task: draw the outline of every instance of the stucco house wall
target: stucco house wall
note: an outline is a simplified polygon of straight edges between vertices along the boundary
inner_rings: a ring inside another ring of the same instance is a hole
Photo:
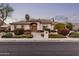
[[[10,25],[11,31],[14,31],[14,25]]]
[[[22,26],[20,25],[16,25],[16,28],[22,28]]]
[[[52,29],[52,28],[51,24],[43,24],[37,23],[37,30],[43,30],[43,26],[47,26],[47,28]],[[11,30],[12,32],[15,28],[13,27],[16,26],[16,28],[22,28],[22,25],[11,25],[10,28],[11,26]],[[26,30],[30,30],[30,25],[23,25],[25,31]]]
[[[38,21],[37,23],[37,30],[42,30],[42,27],[40,23]]]
[[[48,26],[46,27],[52,30],[54,29],[54,23],[56,23],[49,20],[30,20],[28,21],[22,21],[10,23],[11,31],[12,31],[16,28],[14,27],[18,28],[22,28],[21,27],[25,29],[23,30],[30,30],[32,27],[34,31],[35,28],[37,31],[39,30],[43,30],[43,27],[46,26]],[[32,24],[37,24],[35,25],[38,26],[33,28],[32,26],[35,26]],[[15,25],[16,25],[16,26],[15,27]],[[38,29],[36,29],[36,28],[37,28]]]
[[[78,30],[79,28],[79,23],[73,23],[73,30]]]
[[[23,28],[24,26],[24,30],[30,30],[30,25],[24,25]]]
[[[51,30],[54,30],[54,25],[51,25]]]
[[[41,24],[41,30],[43,30],[43,26],[47,26],[47,28],[48,28],[52,30],[53,30],[54,26],[55,25],[47,24]]]
[[[10,25],[11,31],[14,31],[15,27],[13,26],[16,26],[16,28],[22,28],[22,25]],[[28,25],[23,25],[24,29],[25,30],[29,30],[30,28],[30,26]]]

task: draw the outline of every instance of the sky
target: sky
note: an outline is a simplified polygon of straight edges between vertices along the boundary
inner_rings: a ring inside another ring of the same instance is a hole
[[[8,18],[5,22],[10,23],[8,22],[18,21],[24,19],[25,15],[25,14],[29,14],[31,18],[34,18],[39,19],[37,18],[46,19],[50,19],[54,17],[58,17],[63,16],[68,17],[68,21],[75,22],[79,22],[79,4],[77,3],[10,3],[10,5],[14,10],[13,14],[12,12],[12,17]],[[65,19],[61,18],[62,19],[57,19],[57,21],[65,21]]]

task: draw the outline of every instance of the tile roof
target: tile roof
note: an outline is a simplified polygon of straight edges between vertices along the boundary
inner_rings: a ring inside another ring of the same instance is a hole
[[[31,23],[29,22],[39,22],[43,24],[52,24],[54,23],[50,20],[46,19],[31,19],[33,20],[23,21],[23,20],[16,22],[11,23],[9,24],[20,25],[18,24],[22,25],[26,25]]]

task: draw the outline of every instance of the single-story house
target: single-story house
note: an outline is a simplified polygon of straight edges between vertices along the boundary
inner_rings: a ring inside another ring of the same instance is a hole
[[[73,30],[79,30],[79,23],[73,23]]]
[[[30,19],[32,20],[22,21],[24,20],[20,21],[11,23],[10,24],[11,31],[13,31],[17,28],[24,28],[24,30],[31,30],[32,32],[41,31],[39,30],[44,30],[44,27],[49,28],[47,29],[53,30],[54,28],[54,26],[57,22],[47,19]]]

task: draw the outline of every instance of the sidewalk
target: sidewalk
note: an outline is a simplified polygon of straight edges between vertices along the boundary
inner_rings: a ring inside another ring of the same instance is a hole
[[[37,38],[39,39],[35,38],[0,38],[0,42],[79,42],[79,38],[51,38],[45,39],[43,38],[44,39]]]

